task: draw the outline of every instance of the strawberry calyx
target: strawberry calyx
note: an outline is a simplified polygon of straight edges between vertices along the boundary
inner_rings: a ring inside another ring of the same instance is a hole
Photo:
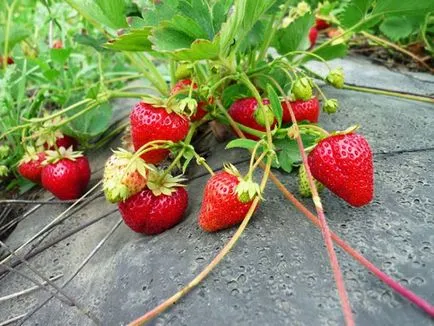
[[[38,154],[39,152],[32,146],[27,146],[26,149],[25,153],[22,158],[19,162],[19,164],[27,163],[33,161],[34,161],[39,159]]]
[[[158,196],[163,195],[169,196],[176,191],[176,188],[180,187],[184,187],[186,186],[180,182],[187,180],[180,175],[175,177],[168,173],[161,171],[153,170],[149,172],[147,186],[152,192],[154,196]]]
[[[257,195],[261,199],[263,199],[260,188],[259,184],[258,184],[252,180],[251,173],[248,173],[246,177],[242,177],[238,169],[231,163],[224,164],[224,171],[237,177],[239,181],[238,185],[236,187],[235,191],[237,194],[238,200],[242,203],[250,203]]]
[[[34,133],[38,136],[35,143],[37,147],[47,146],[48,148],[52,147],[56,145],[56,139],[64,137],[63,133],[59,130],[58,126],[60,125],[62,121],[61,117],[55,117],[55,118],[48,120],[43,123],[41,128],[40,128]]]
[[[235,190],[237,194],[238,198],[239,201],[243,203],[247,203],[252,201],[257,195],[261,199],[263,199],[260,188],[259,184],[255,182],[250,178],[246,180],[241,179]]]
[[[45,151],[46,155],[46,159],[42,162],[42,165],[54,164],[60,161],[60,160],[67,159],[73,161],[74,161],[78,158],[83,156],[83,153],[80,151],[75,151],[73,150],[73,146],[71,146],[68,148],[61,147],[56,150],[49,150]]]
[[[335,131],[331,133],[332,136],[339,135],[344,135],[351,134],[358,130],[360,127],[360,125],[353,125],[342,131]]]

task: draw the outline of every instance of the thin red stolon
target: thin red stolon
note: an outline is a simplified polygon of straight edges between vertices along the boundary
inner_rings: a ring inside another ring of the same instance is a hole
[[[309,184],[312,194],[312,198],[314,202],[321,230],[329,257],[335,280],[345,320],[346,326],[351,326],[355,325],[350,304],[343,277],[339,264],[336,253],[334,249],[331,233],[327,223],[319,195],[307,162],[307,158],[299,132],[298,125],[292,108],[290,103],[286,98],[286,106],[288,107],[293,125],[296,130],[296,139],[298,146],[306,172]]]
[[[434,317],[434,306],[416,294],[393,279],[388,275],[382,271],[371,262],[332,231],[330,231],[331,239],[357,261],[366,268],[384,283],[390,287],[399,294],[417,306],[425,312],[431,317]],[[320,223],[317,217],[298,200],[280,181],[273,172],[270,172],[270,178],[287,199],[316,226],[320,228]],[[229,119],[232,127],[240,138],[245,138],[244,134],[233,121]],[[263,163],[259,165],[264,168]]]

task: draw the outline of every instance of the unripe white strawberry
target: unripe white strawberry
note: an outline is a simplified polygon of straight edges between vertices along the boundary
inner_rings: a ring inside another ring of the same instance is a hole
[[[134,154],[120,148],[118,151],[114,151],[113,155],[106,161],[103,178],[103,187],[106,199],[110,202],[114,203],[124,201],[128,198],[144,189],[146,186],[148,176],[148,172],[151,166],[146,164],[140,157],[134,157]]]

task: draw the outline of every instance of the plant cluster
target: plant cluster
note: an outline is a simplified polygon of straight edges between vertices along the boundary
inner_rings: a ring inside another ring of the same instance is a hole
[[[290,173],[298,169],[300,195],[312,198],[318,217],[313,219],[320,225],[329,256],[347,325],[354,324],[350,305],[333,245],[333,235],[328,228],[319,191],[325,187],[354,207],[360,207],[370,203],[374,195],[374,172],[371,148],[366,139],[357,131],[358,126],[343,126],[341,131],[327,131],[320,126],[322,114],[339,114],[339,101],[327,97],[304,64],[312,59],[323,62],[329,70],[323,81],[336,88],[344,88],[343,69],[330,69],[326,61],[346,54],[351,35],[379,23],[380,19],[429,9],[431,4],[420,2],[415,3],[385,0],[367,1],[354,0],[346,2],[339,14],[339,24],[345,28],[337,36],[317,45],[317,31],[327,27],[328,21],[335,23],[331,8],[325,16],[326,4],[315,10],[305,2],[274,0],[184,0],[138,1],[127,7],[125,0],[93,1],[67,0],[69,4],[94,25],[97,30],[110,38],[100,47],[116,51],[123,51],[142,66],[142,73],[155,89],[145,93],[111,92],[101,88],[92,89],[92,96],[46,117],[31,119],[28,125],[19,125],[16,130],[26,130],[25,137],[37,135],[40,145],[55,148],[42,154],[30,149],[19,170],[22,175],[34,181],[39,181],[38,171],[43,185],[61,199],[76,198],[82,194],[89,179],[83,157],[58,144],[56,130],[63,122],[53,123],[51,119],[61,116],[69,122],[79,119],[113,97],[137,97],[141,99],[129,113],[129,133],[131,140],[115,151],[106,162],[103,179],[103,189],[108,201],[117,204],[125,223],[134,231],[150,235],[166,231],[181,221],[188,205],[188,193],[184,185],[186,169],[193,161],[211,173],[204,190],[198,223],[205,232],[214,232],[240,224],[234,236],[212,263],[183,290],[138,320],[135,325],[149,320],[166,309],[206,276],[234,245],[262,200],[264,189],[269,179],[273,179],[272,168]],[[215,173],[204,157],[200,156],[192,144],[198,128],[208,123],[219,129],[226,125],[238,137],[227,144],[227,149],[242,148],[252,152],[248,172],[242,173],[229,162],[222,162],[223,171]],[[432,315],[434,310],[421,299],[413,295],[373,266],[366,264],[371,271],[393,288]],[[75,179],[76,184],[65,191],[57,186]],[[259,168],[265,169],[260,180],[255,172]],[[353,255],[364,264],[364,257]],[[38,135],[35,125],[43,129]]]

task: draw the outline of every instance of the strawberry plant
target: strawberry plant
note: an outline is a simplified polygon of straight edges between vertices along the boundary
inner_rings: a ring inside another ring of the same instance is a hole
[[[126,1],[95,1],[67,0],[68,4],[94,26],[94,38],[82,34],[75,38],[79,43],[90,45],[92,51],[98,51],[98,79],[82,100],[72,94],[61,103],[62,108],[45,116],[34,115],[3,133],[3,138],[12,137],[44,146],[45,159],[39,167],[39,156],[29,155],[21,161],[41,168],[41,184],[60,199],[74,199],[83,194],[89,181],[89,166],[86,158],[79,152],[73,152],[73,144],[66,148],[58,142],[66,137],[58,129],[78,138],[82,144],[101,133],[108,124],[98,125],[110,115],[109,100],[115,98],[140,98],[135,106],[125,108],[129,113],[129,136],[123,148],[117,149],[104,166],[103,188],[107,201],[117,204],[124,222],[135,232],[152,235],[167,231],[182,220],[188,205],[188,194],[184,184],[186,169],[194,162],[211,173],[203,194],[198,223],[205,232],[215,232],[238,225],[237,231],[217,256],[190,284],[131,324],[138,325],[151,320],[175,303],[209,274],[237,242],[264,197],[264,190],[269,180],[273,181],[291,202],[321,229],[335,280],[346,325],[354,325],[354,318],[333,242],[337,243],[377,277],[433,317],[434,307],[392,279],[330,231],[319,192],[324,186],[353,207],[369,205],[374,196],[374,171],[371,147],[355,126],[342,126],[341,131],[328,131],[321,127],[321,114],[339,114],[339,104],[336,99],[328,98],[305,65],[310,60],[320,61],[328,68],[328,60],[346,55],[351,35],[373,27],[382,19],[432,10],[429,2],[408,3],[385,0],[346,1],[338,16],[333,14],[333,5],[325,18],[321,6],[316,13],[306,2],[275,0],[182,0],[140,1],[127,8]],[[251,152],[249,168],[245,175],[230,164],[222,165],[223,171],[216,174],[193,145],[198,129],[208,124],[231,130],[236,138],[227,143],[227,149],[240,148]],[[132,92],[128,86],[113,89],[107,88],[101,54],[127,57],[131,65],[127,69],[137,68],[150,86],[151,91]],[[279,169],[293,176],[292,171],[299,169],[300,194],[312,198],[316,211],[315,217],[288,191],[272,172],[272,168]],[[329,22],[336,24],[336,16],[342,29],[337,36],[322,42],[317,40],[317,33]],[[336,88],[346,88],[342,69],[330,70],[324,82]],[[39,181],[36,172],[26,174],[25,166],[19,169],[23,175]],[[55,51],[64,45],[57,42]],[[257,170],[264,169],[260,179]],[[93,42],[105,38],[104,42]]]

